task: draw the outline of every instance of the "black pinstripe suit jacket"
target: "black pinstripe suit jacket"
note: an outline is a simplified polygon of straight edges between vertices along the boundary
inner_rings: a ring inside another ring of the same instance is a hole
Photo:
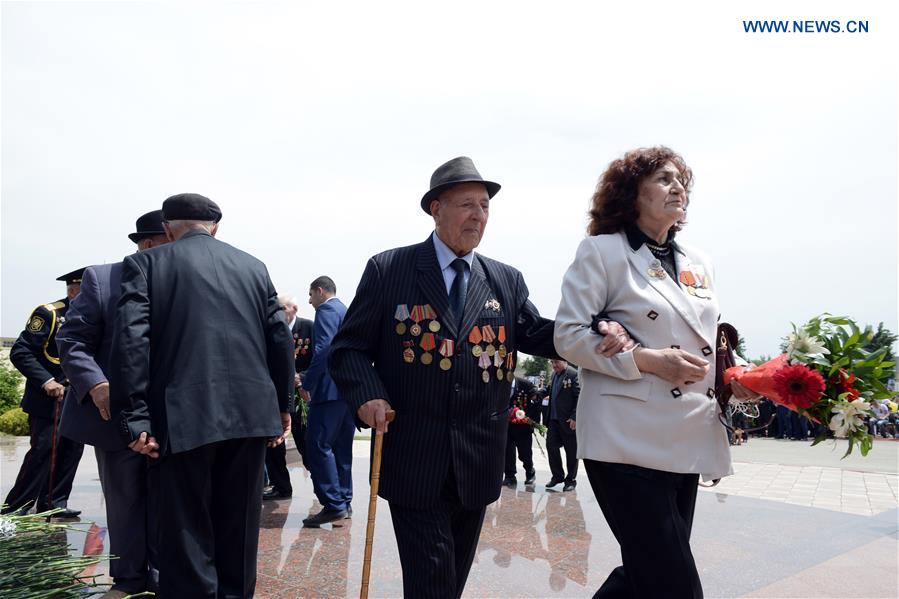
[[[449,308],[448,296],[431,237],[423,243],[390,250],[370,258],[343,324],[331,346],[330,369],[342,397],[349,402],[354,414],[364,402],[380,397],[390,402],[397,415],[384,439],[379,496],[401,505],[427,507],[438,501],[452,464],[459,495],[467,508],[479,508],[497,499],[501,487],[510,385],[506,378],[498,380],[495,366],[489,367],[490,381],[486,383],[467,336],[474,326],[491,325],[495,333],[503,326],[506,334],[505,347],[517,361],[517,351],[554,358],[553,322],[539,316],[519,270],[477,254],[473,262],[461,329],[457,330]],[[397,334],[395,315],[398,305],[431,305],[442,327],[436,336],[438,345],[444,337],[456,341],[451,369],[443,370],[437,365],[442,357],[433,350],[434,360],[429,366],[422,363],[421,335]],[[404,362],[404,342],[414,341],[415,362]],[[499,311],[484,305],[495,299],[499,304]]]

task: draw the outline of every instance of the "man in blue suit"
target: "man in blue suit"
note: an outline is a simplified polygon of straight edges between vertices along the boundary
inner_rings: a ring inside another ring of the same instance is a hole
[[[118,557],[110,562],[110,571],[114,584],[108,597],[120,597],[155,589],[155,544],[152,533],[155,529],[154,510],[151,510],[152,486],[149,482],[148,458],[129,449],[111,419],[108,375],[115,314],[120,292],[122,262],[87,267],[82,278],[82,293],[70,303],[66,324],[57,336],[62,368],[70,384],[63,407],[59,433],[77,442],[94,446],[102,489],[106,500],[107,525],[110,537],[110,553]],[[143,251],[168,242],[162,223],[162,210],[154,210],[136,220],[136,231],[128,236]]]
[[[306,438],[306,451],[315,494],[323,507],[320,512],[303,520],[304,526],[316,528],[323,524],[348,518],[351,514],[352,486],[352,447],[355,429],[354,419],[347,403],[340,400],[337,389],[328,369],[328,356],[331,343],[343,321],[347,308],[336,296],[335,282],[327,276],[320,276],[311,283],[309,293],[309,302],[316,310],[313,332],[313,356],[303,383],[311,397],[309,408]]]

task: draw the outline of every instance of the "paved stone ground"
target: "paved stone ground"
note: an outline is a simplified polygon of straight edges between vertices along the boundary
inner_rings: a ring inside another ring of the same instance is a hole
[[[897,597],[899,550],[897,487],[899,441],[878,440],[868,458],[853,455],[842,461],[843,446],[828,443],[812,448],[808,443],[757,439],[734,449],[735,475],[699,493],[692,545],[707,597]],[[550,478],[547,463],[535,446],[538,486],[504,489],[498,502],[489,507],[465,597],[589,597],[619,562],[618,548],[603,518],[583,473],[576,492],[554,492],[541,486]],[[355,442],[356,517],[340,526],[304,530],[300,520],[318,509],[307,473],[292,450],[293,499],[264,503],[258,563],[257,598],[358,597],[366,522],[368,441]],[[71,531],[67,538],[75,553],[101,550],[106,542],[105,517],[93,453],[88,449],[80,466],[70,505],[84,510],[80,531]],[[378,506],[371,597],[399,597],[402,593],[401,575],[386,502]],[[27,440],[0,436],[0,492],[6,495],[27,446]],[[104,566],[94,572],[105,576]]]

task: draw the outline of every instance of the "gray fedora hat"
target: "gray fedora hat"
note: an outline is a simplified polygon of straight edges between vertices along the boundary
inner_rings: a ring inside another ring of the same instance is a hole
[[[430,190],[421,198],[421,206],[425,213],[430,214],[430,203],[444,191],[455,185],[463,183],[480,183],[484,185],[488,193],[488,197],[492,198],[501,188],[500,184],[483,179],[469,157],[461,156],[448,161],[436,169],[430,178]]]

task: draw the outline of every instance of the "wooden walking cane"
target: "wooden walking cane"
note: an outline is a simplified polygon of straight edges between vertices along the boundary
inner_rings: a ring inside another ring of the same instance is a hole
[[[368,595],[374,532],[380,474],[381,457],[383,438],[383,433],[376,431],[374,442],[374,448],[371,473],[369,505],[365,547],[364,553],[362,583],[360,594],[360,599],[367,599]],[[386,413],[386,420],[389,424],[395,419],[395,412],[389,409]]]
[[[55,470],[57,454],[58,434],[58,430],[60,414],[61,401],[54,398],[55,405],[54,410],[54,416],[52,434],[51,455],[48,479],[48,490],[47,501],[49,509],[53,509],[53,494],[55,483]],[[48,522],[51,517],[47,517]]]

